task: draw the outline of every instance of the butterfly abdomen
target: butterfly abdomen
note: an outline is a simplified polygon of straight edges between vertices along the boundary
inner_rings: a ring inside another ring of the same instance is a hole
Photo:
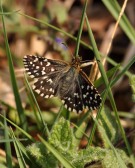
[[[71,95],[72,93],[73,95],[75,86],[74,80],[75,76],[75,69],[73,68],[69,68],[68,70],[64,71],[61,73],[61,77],[58,82],[58,85],[56,89],[57,92],[56,95],[57,96],[61,98],[68,94],[69,91]]]

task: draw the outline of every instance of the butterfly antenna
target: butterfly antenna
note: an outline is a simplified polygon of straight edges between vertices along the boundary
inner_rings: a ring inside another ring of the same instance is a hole
[[[60,43],[66,47],[67,50],[68,48],[68,52],[69,51],[71,56],[72,56],[73,59],[74,57],[74,55],[73,54],[66,43],[62,42],[63,43]]]

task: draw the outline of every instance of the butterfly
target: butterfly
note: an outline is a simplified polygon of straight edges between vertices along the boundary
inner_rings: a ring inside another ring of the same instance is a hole
[[[72,59],[71,63],[68,63],[64,61],[60,60],[53,60],[38,56],[32,55],[25,55],[23,59],[25,69],[27,73],[31,78],[35,78],[36,80],[33,86],[34,91],[36,92],[41,96],[45,98],[50,98],[55,96],[60,98],[65,107],[68,111],[72,111],[77,113],[81,113],[84,109],[90,110],[94,110],[98,108],[100,106],[101,100],[100,94],[98,92],[87,76],[83,71],[81,67],[81,61],[80,57],[76,57]]]

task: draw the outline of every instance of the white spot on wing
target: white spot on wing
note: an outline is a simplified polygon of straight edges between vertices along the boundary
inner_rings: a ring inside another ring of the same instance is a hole
[[[91,90],[95,89],[93,88],[95,87],[91,86]]]
[[[38,71],[36,70],[32,71],[35,73]]]
[[[42,75],[47,74],[43,71],[41,71]]]
[[[78,93],[74,93],[74,97],[80,98],[79,97]]]
[[[76,109],[71,110],[76,113],[77,113]]]
[[[46,79],[47,77],[48,76],[44,76],[43,79]]]
[[[52,95],[50,95],[50,98],[54,96]]]
[[[46,95],[45,98],[49,98],[49,95]]]
[[[87,106],[84,108],[89,109],[89,107]]]
[[[24,59],[27,59],[27,56],[25,54]]]
[[[65,108],[67,108],[67,104],[64,104]]]
[[[37,62],[38,60],[38,58],[36,57],[33,62]]]
[[[83,112],[81,111],[80,109],[78,112],[79,114]]]
[[[89,92],[87,92],[86,95],[89,95]]]
[[[87,90],[89,90],[90,86],[88,84],[87,86]],[[92,90],[93,90],[93,89],[92,88]]]
[[[95,94],[95,100],[97,98],[98,94]]]
[[[53,91],[52,87],[51,89],[50,87],[49,91]]]
[[[32,89],[35,89],[37,87],[34,85],[33,84]]]
[[[71,108],[69,106],[68,110],[71,111]]]
[[[86,96],[87,95],[83,94],[83,98],[86,98]]]
[[[52,72],[56,70],[52,67],[51,70]]]
[[[43,80],[39,82],[41,83],[40,84],[44,83],[43,82]]]
[[[27,72],[28,75],[32,74],[30,73],[32,72]]]
[[[39,94],[40,94],[40,90],[38,89],[36,90],[35,91]]]
[[[82,84],[81,88],[83,89],[84,87]]]
[[[52,83],[52,79],[49,79],[48,82]]]
[[[90,106],[90,110],[93,110],[92,106],[91,108]]]
[[[50,64],[50,62],[47,62],[46,66],[49,66]]]
[[[63,105],[65,102],[65,100],[62,100]]]
[[[26,71],[29,71],[29,69],[30,68],[25,68]],[[24,66],[26,67],[26,65]]]
[[[41,97],[45,96],[44,95],[44,93],[40,94]]]
[[[36,77],[34,75],[30,75],[31,79],[32,78]]]
[[[49,60],[45,59],[42,61],[46,62]]]

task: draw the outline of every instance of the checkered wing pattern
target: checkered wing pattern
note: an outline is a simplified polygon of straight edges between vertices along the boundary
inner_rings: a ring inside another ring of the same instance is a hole
[[[101,102],[101,98],[96,89],[89,80],[85,73],[80,69],[79,73],[75,67],[72,63],[71,65],[63,61],[46,59],[46,58],[31,55],[33,56],[26,55],[28,56],[24,56],[24,64],[26,71],[30,77],[35,78],[36,80],[33,86],[33,89],[41,96],[45,98],[47,98],[55,96],[59,97],[62,101],[64,105],[69,111],[73,111],[79,113],[85,108],[89,109],[87,110],[92,110],[98,108]]]
[[[56,81],[56,79],[59,73],[60,75],[62,71],[65,66],[67,66],[67,64],[65,62],[52,60],[51,59],[47,59],[42,57],[31,55],[27,55],[25,56],[24,56],[23,60],[25,68],[25,69],[27,73],[31,78],[35,78],[36,79],[34,85],[33,84],[33,89],[41,96],[45,98],[53,97],[54,95],[54,84]],[[57,81],[58,83],[58,80]]]
[[[65,95],[61,97],[62,101],[67,109],[74,112],[81,113],[85,107],[88,110],[94,110],[98,108],[101,102],[101,98],[97,90],[89,80],[85,74],[84,74],[81,70],[79,74],[74,76],[73,79],[74,79],[73,81],[74,85],[71,84],[71,85],[67,87],[69,88],[68,91],[64,94]]]

